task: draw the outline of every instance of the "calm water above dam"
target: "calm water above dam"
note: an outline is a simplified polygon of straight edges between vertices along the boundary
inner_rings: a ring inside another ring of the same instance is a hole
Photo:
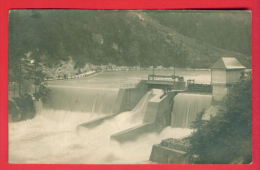
[[[20,122],[15,122],[9,123],[9,158],[10,163],[64,163],[75,164],[79,163],[83,164],[94,163],[147,163],[151,150],[153,144],[160,143],[161,140],[169,137],[180,138],[184,137],[190,134],[192,130],[187,128],[177,128],[167,127],[160,133],[148,133],[139,137],[134,141],[127,142],[123,144],[110,140],[110,135],[121,130],[138,124],[142,122],[142,118],[150,98],[155,95],[159,95],[163,92],[157,91],[151,91],[146,94],[142,98],[132,111],[122,113],[112,119],[106,121],[95,128],[91,129],[86,129],[82,128],[77,130],[78,125],[104,116],[113,113],[113,108],[118,92],[121,87],[132,87],[142,79],[147,79],[147,75],[153,73],[150,71],[121,71],[117,72],[111,72],[99,73],[91,77],[82,79],[50,81],[48,87],[52,90],[49,101],[45,103],[42,112],[32,119]],[[198,83],[210,83],[210,71],[206,70],[190,70],[176,69],[176,75],[184,76],[184,80],[193,79]],[[155,74],[171,75],[174,71],[156,71]],[[195,101],[196,96],[192,97]],[[178,106],[177,110],[181,110]]]
[[[148,74],[152,74],[152,70],[146,70],[142,71],[124,71],[106,72],[102,72],[88,78],[77,79],[71,80],[65,80],[65,82],[61,80],[57,81],[50,81],[49,84],[54,86],[72,86],[82,88],[120,88],[120,87],[125,85],[125,86],[129,85],[130,86],[137,83],[138,82],[143,79],[147,79],[148,75]],[[189,69],[184,69],[176,68],[175,73],[176,75],[183,76],[185,80],[191,79],[195,79],[197,83],[206,83],[204,84],[210,83],[210,70],[196,69],[197,70]],[[155,70],[155,74],[162,75],[172,75],[174,74],[174,70]]]

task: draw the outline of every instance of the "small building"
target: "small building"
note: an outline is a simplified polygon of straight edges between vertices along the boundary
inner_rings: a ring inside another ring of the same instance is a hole
[[[211,83],[213,87],[213,99],[216,101],[221,101],[225,95],[226,96],[229,92],[229,90],[231,86],[239,81],[242,74],[245,70],[245,66],[244,66],[234,57],[221,57],[211,68]]]

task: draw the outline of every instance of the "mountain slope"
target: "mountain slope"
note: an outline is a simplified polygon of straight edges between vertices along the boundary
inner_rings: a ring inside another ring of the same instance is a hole
[[[10,13],[10,62],[15,61],[25,53],[32,52],[35,56],[40,57],[42,61],[49,65],[57,64],[62,60],[67,60],[71,57],[75,62],[77,67],[83,67],[85,63],[100,64],[105,64],[112,63],[118,65],[138,65],[145,66],[156,65],[186,67],[192,67],[207,68],[220,57],[225,56],[232,56],[236,57],[244,64],[249,65],[249,60],[242,54],[222,49],[201,41],[182,34],[174,29],[172,25],[163,24],[162,22],[148,12],[136,10],[125,11],[119,10],[31,10],[16,10]]]

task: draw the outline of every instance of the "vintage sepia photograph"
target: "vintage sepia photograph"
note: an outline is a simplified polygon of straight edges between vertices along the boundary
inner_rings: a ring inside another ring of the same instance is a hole
[[[8,156],[10,164],[248,164],[252,163],[252,91],[251,12],[247,10],[98,10],[48,9],[18,9],[9,11],[8,106]]]

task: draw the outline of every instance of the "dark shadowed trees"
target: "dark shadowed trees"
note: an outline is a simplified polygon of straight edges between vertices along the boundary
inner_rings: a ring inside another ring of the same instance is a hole
[[[230,93],[225,102],[224,107],[227,109],[220,110],[217,116],[213,117],[210,121],[199,120],[194,124],[197,131],[192,134],[189,138],[191,146],[190,149],[190,154],[197,155],[197,159],[195,163],[211,164],[232,163],[250,163],[252,160],[252,108],[252,93],[251,80],[241,80],[241,82],[233,87]]]

